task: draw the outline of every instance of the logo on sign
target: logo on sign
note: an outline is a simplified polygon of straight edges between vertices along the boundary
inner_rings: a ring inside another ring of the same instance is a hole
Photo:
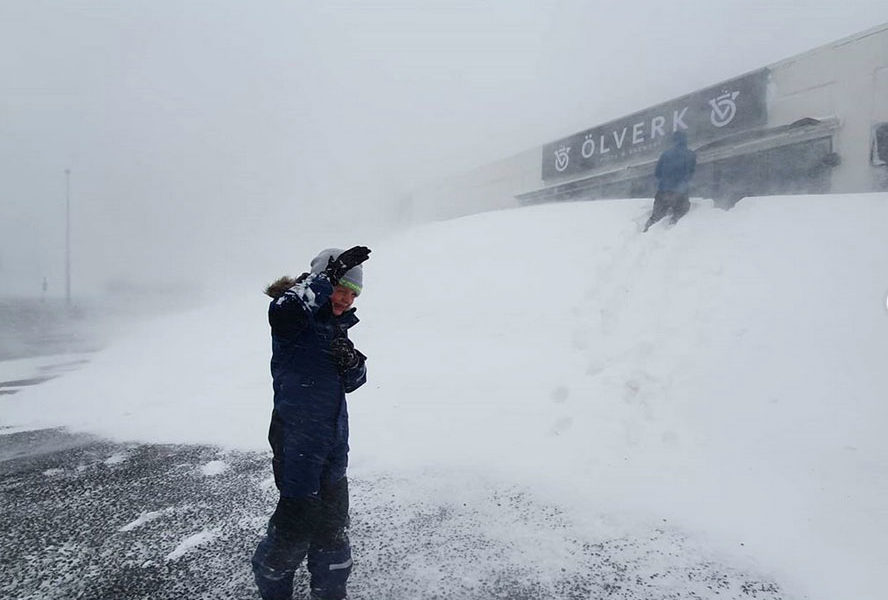
[[[569,161],[569,155],[570,147],[563,146],[554,152],[555,156],[555,167],[557,171],[562,172],[568,167]]]
[[[735,100],[740,95],[738,90],[733,92],[727,92],[709,101],[712,110],[710,114],[710,121],[716,127],[723,127],[729,124],[734,118],[736,114],[737,108]]]

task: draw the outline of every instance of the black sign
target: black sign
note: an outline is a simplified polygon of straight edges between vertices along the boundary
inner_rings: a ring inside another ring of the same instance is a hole
[[[617,165],[647,156],[654,156],[670,145],[673,131],[686,131],[690,147],[740,131],[764,125],[767,121],[766,90],[769,70],[762,69],[576,134],[544,146],[542,156],[542,176],[544,180],[561,178],[608,165]]]

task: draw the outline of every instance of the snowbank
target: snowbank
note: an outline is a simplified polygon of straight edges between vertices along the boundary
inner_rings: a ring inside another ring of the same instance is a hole
[[[553,205],[491,213],[420,227],[374,244],[353,338],[369,359],[370,382],[351,397],[353,473],[422,477],[424,472],[451,472],[455,488],[467,470],[531,489],[539,499],[559,505],[579,527],[593,527],[603,513],[670,525],[771,573],[790,588],[817,599],[882,597],[878,577],[888,558],[883,542],[888,536],[888,443],[883,432],[888,419],[888,310],[887,194],[751,198],[728,213],[700,204],[673,229],[662,223],[646,234],[639,233],[650,202],[633,200]],[[127,440],[206,443],[245,449],[264,449],[270,400],[266,306],[259,283],[236,299],[145,325],[97,356],[85,369],[0,399],[0,425],[63,426]]]

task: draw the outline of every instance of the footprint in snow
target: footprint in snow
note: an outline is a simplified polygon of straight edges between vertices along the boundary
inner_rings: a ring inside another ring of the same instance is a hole
[[[550,435],[557,436],[563,434],[571,428],[573,421],[572,417],[562,417],[556,421],[550,430]]]
[[[571,344],[574,350],[585,350],[589,348],[591,334],[590,330],[584,329],[576,331],[572,334]]]
[[[564,386],[558,386],[551,392],[550,396],[552,400],[556,403],[564,403],[567,399],[570,392],[568,388]]]
[[[586,370],[586,376],[594,377],[601,373],[605,369],[604,365],[596,361],[589,364]]]

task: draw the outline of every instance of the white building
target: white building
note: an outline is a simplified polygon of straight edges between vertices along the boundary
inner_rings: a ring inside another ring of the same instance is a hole
[[[698,155],[698,167],[692,185],[692,195],[711,198],[728,207],[744,196],[797,193],[838,193],[888,190],[888,23],[853,36],[554,141],[413,193],[410,207],[416,217],[443,218],[524,204],[575,199],[652,197],[656,187],[652,169],[660,152],[669,146],[672,131],[684,130]]]

